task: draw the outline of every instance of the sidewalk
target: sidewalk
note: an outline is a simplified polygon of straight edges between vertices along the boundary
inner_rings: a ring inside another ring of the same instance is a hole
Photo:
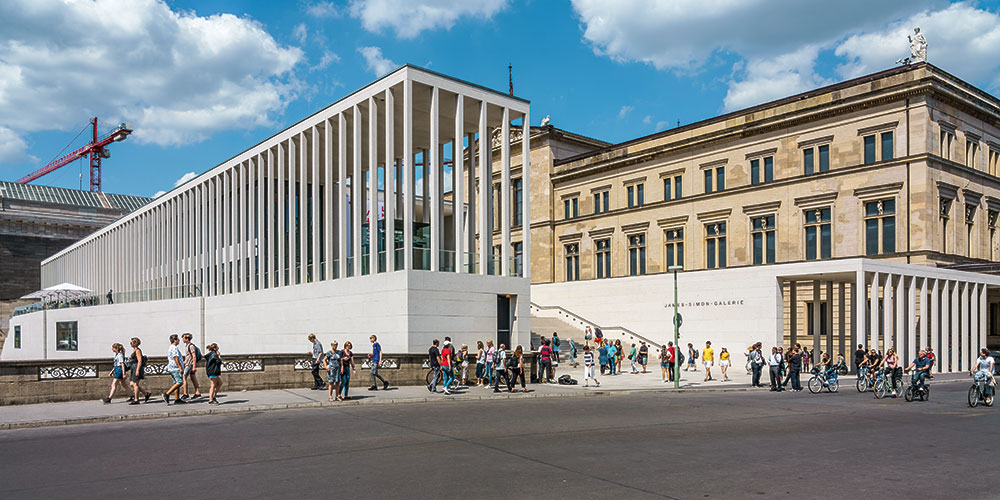
[[[582,382],[583,368],[571,368],[564,362],[557,370],[557,376],[568,373],[581,385],[565,386],[553,384],[528,384],[529,393],[494,393],[491,388],[475,387],[462,388],[450,395],[429,393],[425,386],[390,387],[388,391],[367,391],[365,386],[351,388],[351,401],[329,403],[326,391],[303,389],[224,392],[219,394],[220,406],[207,405],[207,396],[188,404],[166,405],[157,393],[142,405],[128,405],[123,397],[105,405],[100,401],[81,401],[0,407],[0,430],[10,429],[218,414],[262,411],[280,409],[383,404],[398,404],[440,401],[499,400],[521,398],[595,396],[641,392],[703,392],[764,391],[750,388],[750,378],[741,367],[730,371],[731,382],[720,382],[717,367],[712,369],[716,380],[705,382],[703,367],[696,372],[682,372],[680,391],[675,390],[672,383],[663,383],[658,364],[655,373],[647,366],[648,373],[598,376],[602,385],[583,387]],[[937,375],[933,383],[969,381],[967,373]],[[841,391],[854,391],[855,376],[842,376]],[[761,383],[768,384],[765,373]],[[809,374],[803,374],[804,386]],[[627,360],[622,367],[628,369]]]

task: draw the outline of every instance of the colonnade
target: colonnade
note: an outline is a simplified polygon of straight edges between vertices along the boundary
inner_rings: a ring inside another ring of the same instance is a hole
[[[68,281],[101,292],[165,290],[168,297],[193,294],[218,295],[401,270],[511,275],[515,268],[510,259],[510,127],[523,126],[522,163],[529,165],[529,107],[526,101],[411,66],[404,66],[177,188],[43,262],[42,286]],[[500,130],[502,177],[502,253],[500,266],[485,265],[492,259],[491,140],[493,130]],[[524,262],[529,260],[530,231],[523,231]],[[522,210],[527,221],[530,207],[525,196]],[[530,180],[525,174],[522,188],[527,191]],[[487,179],[477,193],[477,179]]]

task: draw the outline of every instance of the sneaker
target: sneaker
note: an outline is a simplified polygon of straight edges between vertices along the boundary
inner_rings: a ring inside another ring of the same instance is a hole
[[[189,395],[185,394],[183,394],[180,399],[182,400],[186,400],[189,399]]]
[[[368,391],[377,391],[377,387],[375,385],[368,387]]]
[[[131,402],[135,400],[134,396],[130,396],[127,401],[128,402],[130,403]]]
[[[168,394],[164,393],[163,392],[161,396],[164,402],[165,403],[169,405],[170,403],[170,398]]]
[[[179,404],[188,404],[188,401],[187,401],[183,399],[175,399],[174,404],[174,405]]]
[[[435,392],[431,387],[429,384],[427,387],[428,391],[433,393],[434,392]]]
[[[137,401],[134,400],[128,403],[130,405],[137,405],[141,404]]]
[[[144,403],[147,403],[151,396],[151,394],[150,392],[146,392],[144,396]]]
[[[102,400],[104,404],[110,404],[112,400],[110,399],[112,398],[104,398]]]
[[[443,393],[446,395],[451,395],[451,393],[448,389],[444,389]]]
[[[388,390],[389,386],[388,382],[383,382],[383,390]]]

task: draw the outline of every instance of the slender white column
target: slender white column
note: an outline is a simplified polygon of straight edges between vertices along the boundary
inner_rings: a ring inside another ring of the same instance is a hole
[[[334,275],[333,269],[335,252],[333,248],[335,223],[333,217],[333,208],[336,203],[334,198],[333,153],[333,129],[331,120],[324,120],[324,166],[324,182],[323,227],[324,247],[323,251],[325,264],[322,279],[327,280],[332,279]]]
[[[951,309],[949,313],[951,320],[951,342],[948,350],[950,363],[950,366],[947,371],[954,372],[959,370],[960,318],[959,310],[961,287],[961,282],[956,281],[951,291]]]
[[[438,87],[433,87],[431,93],[431,101],[429,115],[430,136],[429,141],[429,160],[425,151],[424,166],[425,177],[424,182],[424,206],[426,211],[427,204],[428,188],[431,197],[430,202],[430,271],[440,271],[440,259],[442,228],[440,223],[441,207],[441,200],[438,194],[438,184],[443,181],[438,174],[441,159],[439,153],[439,91]]]
[[[277,200],[278,193],[277,174],[274,152],[270,147],[267,151],[266,165],[267,169],[266,192],[267,201],[266,205],[267,217],[266,243],[267,251],[266,259],[269,287],[277,287],[279,284],[277,271],[278,267],[276,259],[276,243],[278,239],[277,229],[280,210],[280,204]]]
[[[490,274],[492,235],[490,225],[490,206],[489,202],[492,185],[491,166],[489,160],[489,151],[491,147],[491,141],[488,134],[487,113],[488,106],[486,101],[480,101],[478,153],[479,182],[479,274]]]
[[[464,249],[464,192],[463,188],[464,178],[463,168],[464,164],[463,144],[464,134],[464,97],[461,93],[456,96],[456,108],[453,140],[452,163],[453,167],[452,178],[453,189],[452,206],[454,233],[454,272],[463,273]]]
[[[288,141],[287,165],[288,177],[288,214],[287,218],[288,234],[287,243],[288,267],[288,285],[294,285],[298,283],[298,252],[299,248],[298,231],[300,221],[298,212],[299,182],[297,169],[299,164],[296,154],[298,150],[292,137]]]
[[[233,282],[234,292],[243,292],[243,276],[245,268],[243,257],[244,249],[246,219],[245,206],[245,191],[243,187],[245,180],[245,163],[241,162],[233,168],[233,199],[235,203],[232,220],[234,226],[233,255],[233,269],[234,273]]]
[[[421,155],[421,187],[422,193],[421,198],[421,221],[423,222],[430,223],[430,206],[428,202],[430,196],[429,187],[429,165],[430,163],[427,149],[421,149],[420,153]]]
[[[977,334],[977,344],[975,352],[987,346],[988,312],[988,288],[986,284],[980,284],[978,291],[979,295],[978,299],[979,305],[978,307],[979,319]]]
[[[250,182],[252,167],[250,160],[241,163],[239,167],[240,173],[240,180],[239,217],[240,225],[239,254],[240,264],[238,268],[240,272],[239,291],[247,291],[251,289],[250,279],[252,279],[249,246],[252,242],[253,214],[250,200],[251,196],[252,182]]]
[[[531,206],[530,201],[531,197],[530,184],[531,177],[530,152],[530,113],[526,111],[523,116],[522,133],[522,194],[521,198],[522,210],[522,262],[521,267],[523,277],[528,278],[530,284],[531,252]],[[840,289],[841,297],[840,305],[843,310],[845,302],[843,298],[844,288],[843,282]],[[842,318],[841,339],[842,343],[846,333],[843,329],[843,315]]]
[[[401,166],[404,185],[403,192],[403,216],[404,228],[403,257],[404,269],[408,271],[413,269],[413,233],[415,186],[414,177],[416,172],[414,164],[412,128],[413,122],[413,95],[412,80],[406,79],[404,83],[403,100],[403,159]]]
[[[235,293],[238,279],[238,275],[236,270],[237,258],[235,250],[238,241],[237,237],[238,219],[238,207],[237,203],[238,197],[238,173],[235,167],[228,170],[229,176],[227,180],[226,192],[228,193],[228,206],[229,212],[226,218],[226,222],[229,226],[228,237],[229,239],[226,246],[226,260],[227,266],[226,285],[228,293]]]
[[[924,278],[921,280],[920,295],[920,326],[919,337],[915,345],[910,347],[907,353],[906,361],[914,359],[918,350],[930,345],[929,333],[932,321],[930,310],[931,299],[929,297],[929,278]]]
[[[838,329],[839,333],[838,340],[838,352],[844,354],[845,358],[849,360],[852,357],[848,354],[855,349],[847,349],[847,341],[848,333],[846,325],[846,311],[848,307],[846,296],[846,291],[847,287],[845,282],[839,282],[837,286],[838,296],[837,306],[838,312]]]
[[[912,275],[909,279],[907,306],[907,334],[905,346],[905,351],[903,351],[904,361],[912,360],[915,352],[915,347],[917,343],[917,305],[916,301],[917,293],[917,277]]]
[[[308,200],[309,194],[309,170],[308,158],[309,146],[306,132],[302,131],[299,135],[298,192],[298,244],[299,250],[298,283],[308,283],[308,254],[309,248],[308,244],[309,232],[308,220],[309,216]]]
[[[931,347],[935,352],[935,359],[937,366],[931,368],[939,370],[942,361],[942,354],[940,348],[940,340],[942,337],[942,329],[945,323],[942,320],[942,313],[941,280],[934,279],[931,288],[930,299],[929,343],[927,347]]]
[[[285,163],[286,157],[286,142],[278,143],[277,160],[278,182],[278,205],[277,209],[278,229],[276,241],[278,248],[278,255],[277,270],[279,282],[279,286],[288,286],[287,262],[288,258],[288,223],[291,215],[288,211],[288,204],[287,195],[292,192],[287,185],[288,181]]]
[[[501,198],[500,206],[501,212],[501,242],[502,276],[510,276],[511,224],[511,198],[510,175],[511,164],[510,151],[510,119],[509,108],[504,107],[501,128]]]
[[[467,272],[471,273],[475,273],[476,249],[476,227],[477,223],[476,208],[477,203],[476,188],[475,150],[476,144],[476,134],[474,130],[473,132],[466,134],[467,149],[467,153],[465,189],[467,190],[466,198],[466,202],[468,206],[468,211],[465,215],[465,221],[464,225],[468,268]],[[470,113],[475,112],[470,109]]]
[[[364,183],[362,171],[362,127],[362,118],[359,105],[355,104],[353,108],[353,129],[352,142],[353,146],[352,157],[352,177],[351,182],[352,186],[351,207],[351,236],[353,252],[353,276],[362,276],[362,261],[363,257],[361,232],[364,215],[364,194],[362,190]]]
[[[376,274],[378,270],[379,255],[378,248],[378,218],[379,214],[378,205],[378,110],[376,96],[370,96],[368,102],[368,152],[369,150],[367,187],[368,203],[368,224],[369,260],[369,274]]]
[[[869,335],[869,349],[878,349],[878,338],[879,312],[878,308],[879,292],[879,273],[873,273],[873,274],[870,296],[870,307],[869,312],[871,325],[871,329]]]
[[[965,338],[966,340],[965,359],[968,363],[966,369],[972,370],[978,354],[978,333],[983,326],[979,324],[980,313],[979,308],[980,304],[979,295],[979,290],[982,285],[978,283],[969,283],[969,307],[970,311],[969,320],[969,333]]]
[[[338,201],[337,208],[338,221],[337,225],[338,235],[338,275],[341,279],[347,276],[347,257],[348,253],[347,234],[347,202],[346,198],[347,160],[346,147],[347,143],[346,134],[346,120],[343,113],[338,113],[338,170],[339,180],[337,194]]]
[[[313,282],[322,280],[320,261],[321,263],[320,244],[321,239],[320,192],[321,179],[320,172],[320,137],[318,126],[314,125],[311,129],[311,152],[312,156],[311,163],[312,168],[311,189],[311,215],[312,255],[310,267],[310,275]]]
[[[254,290],[260,290],[266,287],[265,281],[265,256],[264,249],[265,233],[264,229],[265,183],[265,172],[263,164],[263,155],[259,153],[256,157],[256,235],[253,247],[255,259],[254,264],[254,269],[256,277],[254,281]]]
[[[960,299],[961,315],[960,341],[956,346],[960,346],[959,363],[953,368],[957,371],[968,370],[971,365],[969,357],[970,337],[971,305],[970,294],[973,283],[963,282]]]
[[[893,350],[897,353],[904,352],[904,345],[908,327],[906,321],[906,309],[907,293],[905,283],[906,275],[899,275],[895,287],[893,295],[893,302],[895,310],[894,335]]]
[[[394,144],[395,137],[394,104],[394,91],[390,88],[385,91],[384,129],[385,156],[384,191],[385,229],[384,233],[385,241],[384,245],[386,254],[386,272],[395,272],[395,207],[396,193],[395,189],[397,180]]]

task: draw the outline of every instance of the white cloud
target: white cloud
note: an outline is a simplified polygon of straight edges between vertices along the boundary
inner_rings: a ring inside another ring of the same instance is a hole
[[[130,140],[161,145],[171,145],[202,141],[219,130],[244,129],[271,124],[271,116],[282,112],[301,86],[290,72],[303,57],[299,48],[280,46],[258,21],[225,13],[200,17],[191,12],[175,12],[161,0],[99,0],[92,2],[59,2],[52,0],[17,0],[0,3],[0,74],[0,125],[22,136],[35,131],[75,129],[90,116],[98,116],[105,122],[133,121],[136,130]],[[18,144],[5,139],[4,144]]]
[[[25,161],[37,162],[37,158],[27,154],[27,144],[23,138],[9,128],[0,125],[0,163],[11,163]]]
[[[324,69],[333,63],[338,62],[341,60],[340,56],[333,52],[325,49],[320,61],[315,65],[310,68],[311,71],[315,71]]]
[[[381,49],[378,47],[369,46],[367,47],[362,47],[357,50],[361,53],[365,60],[367,69],[372,72],[378,77],[385,75],[397,67],[397,64],[383,56]]]
[[[360,20],[364,29],[370,32],[380,32],[384,29],[392,29],[399,38],[412,39],[424,31],[442,28],[449,29],[462,17],[470,17],[488,20],[507,6],[509,0],[481,0],[477,1],[461,0],[352,0],[349,9],[350,16]]]
[[[642,123],[645,124],[651,124],[652,122],[652,117],[651,115],[647,115],[643,118]]]
[[[307,40],[308,33],[306,25],[303,23],[298,23],[293,29],[292,35],[295,40],[300,44],[305,44]]]
[[[620,120],[625,118],[634,108],[634,107],[629,105],[625,105],[620,108],[620,109],[618,113],[618,119]]]
[[[666,121],[658,121],[655,126],[655,129],[657,132],[663,130],[668,126],[668,122]]]
[[[308,4],[305,9],[306,14],[315,18],[335,18],[340,16],[340,12],[332,1],[320,1],[318,2]]]
[[[653,0],[573,0],[573,7],[584,30],[583,38],[593,47],[594,52],[620,62],[639,62],[679,73],[695,73],[720,63],[734,64],[723,106],[727,110],[748,106],[819,86],[832,80],[817,74],[817,61],[823,53],[842,60],[836,76],[848,77],[891,67],[898,58],[909,55],[905,35],[913,25],[920,25],[929,39],[929,61],[964,78],[997,85],[1000,61],[993,53],[1000,40],[998,15],[965,2],[952,5],[944,0],[912,0],[905,2],[871,2],[867,0],[841,0],[835,7],[818,10],[816,3],[797,0],[675,0],[668,2]]]
[[[174,182],[174,187],[177,187],[193,179],[197,176],[194,172],[188,172]]]

